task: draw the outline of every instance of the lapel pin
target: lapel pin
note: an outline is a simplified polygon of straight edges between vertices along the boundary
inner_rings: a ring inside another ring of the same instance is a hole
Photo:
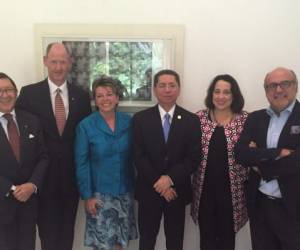
[[[29,138],[31,139],[35,137],[33,134],[29,134]]]
[[[179,120],[182,118],[181,115],[178,115],[177,118]]]

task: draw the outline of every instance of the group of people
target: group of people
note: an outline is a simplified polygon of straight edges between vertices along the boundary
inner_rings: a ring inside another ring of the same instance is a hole
[[[298,250],[300,243],[300,198],[297,194],[297,184],[300,180],[300,105],[296,99],[298,83],[295,73],[287,68],[276,68],[267,74],[264,81],[264,88],[270,107],[249,114],[243,110],[244,99],[237,81],[230,75],[219,75],[214,78],[208,88],[205,102],[206,108],[194,114],[176,104],[180,91],[180,76],[174,70],[164,69],[155,74],[153,81],[153,91],[158,102],[155,106],[139,112],[132,117],[116,110],[121,93],[116,80],[106,75],[94,80],[92,89],[96,110],[92,113],[88,93],[66,81],[72,62],[71,55],[62,43],[52,43],[47,47],[44,62],[49,74],[44,81],[22,87],[19,96],[16,84],[8,75],[0,72],[0,250],[34,250],[37,224],[42,250],[72,250],[75,222],[79,196],[84,200],[86,215],[84,245],[97,250],[120,250],[126,248],[131,240],[139,237],[139,250],[154,250],[161,222],[163,216],[167,250],[183,250],[183,245],[186,205],[191,203],[191,214],[194,221],[199,225],[201,250],[235,250],[235,234],[245,225],[249,218],[253,250]],[[134,197],[138,202],[137,226],[134,210]]]

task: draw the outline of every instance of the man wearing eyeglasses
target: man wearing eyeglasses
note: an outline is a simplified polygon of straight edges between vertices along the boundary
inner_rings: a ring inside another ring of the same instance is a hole
[[[248,182],[248,208],[249,212],[252,243],[253,250],[263,250],[267,249],[278,250],[298,250],[300,245],[300,197],[299,193],[300,179],[300,105],[296,98],[298,87],[297,77],[293,71],[285,68],[277,68],[266,75],[264,83],[265,92],[270,105],[267,109],[256,111],[250,114],[246,122],[244,130],[236,147],[235,151],[237,160],[243,165],[250,167],[250,176]]]
[[[4,73],[0,73],[0,250],[35,250],[35,242],[37,211],[37,200],[36,193],[40,188],[46,168],[48,164],[48,158],[44,145],[42,129],[37,117],[19,109],[15,108],[15,104],[17,96],[17,89],[13,80]]]

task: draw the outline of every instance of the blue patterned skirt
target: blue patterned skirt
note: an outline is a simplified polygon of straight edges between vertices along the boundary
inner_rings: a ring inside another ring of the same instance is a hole
[[[125,194],[117,196],[113,196],[105,194],[96,193],[95,197],[101,201],[101,206],[98,210],[97,215],[92,215],[86,212],[85,246],[89,246],[94,248],[94,250],[113,250],[114,246],[118,244],[125,248],[128,246],[129,240],[136,239],[137,235],[136,225],[134,213],[134,200],[132,194]]]

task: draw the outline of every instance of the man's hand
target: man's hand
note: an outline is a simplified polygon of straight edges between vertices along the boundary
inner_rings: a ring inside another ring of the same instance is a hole
[[[160,194],[161,194],[171,187],[173,183],[171,179],[168,175],[162,175],[156,182],[153,187],[154,187],[155,191],[159,193]]]
[[[14,197],[19,201],[22,202],[26,202],[31,196],[35,191],[35,185],[32,183],[25,183],[21,185],[17,185],[15,191],[13,193]]]
[[[170,187],[170,188],[165,191],[162,195],[165,199],[168,203],[169,202],[177,198],[177,194],[175,190],[174,189]]]
[[[283,148],[284,149],[281,149],[279,156],[279,158],[287,157],[288,156],[294,152],[294,150],[287,149]]]

